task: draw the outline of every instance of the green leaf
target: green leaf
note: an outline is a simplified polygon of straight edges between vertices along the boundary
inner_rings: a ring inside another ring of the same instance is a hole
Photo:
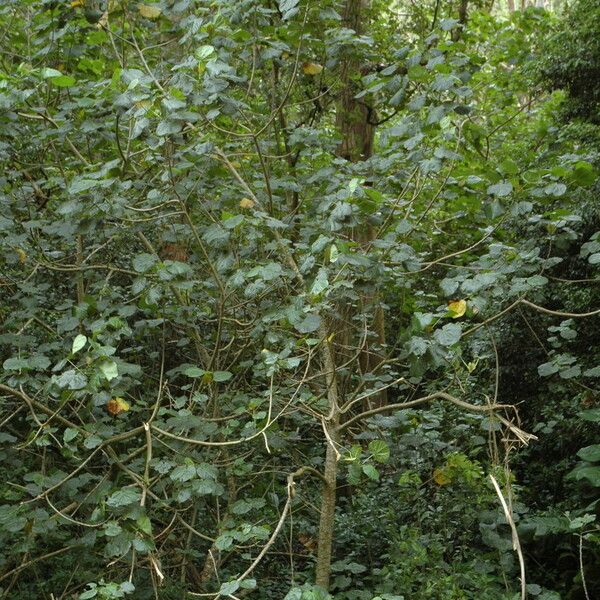
[[[151,254],[146,253],[142,253],[135,256],[132,262],[133,267],[135,271],[140,273],[144,273],[150,270],[158,260],[156,256]]]
[[[66,428],[63,434],[63,438],[64,442],[68,444],[70,442],[77,437],[78,433],[79,433],[78,430],[71,428]]]
[[[99,437],[95,435],[91,435],[85,439],[83,446],[88,449],[93,449],[100,445],[101,444],[103,440]]]
[[[219,550],[223,551],[229,549],[233,544],[233,538],[230,534],[226,533],[218,536],[215,541],[215,547]]]
[[[368,464],[362,466],[362,470],[365,475],[370,479],[374,481],[378,481],[379,479],[379,473],[376,468],[372,465]]]
[[[50,80],[52,84],[58,87],[64,88],[73,86],[77,82],[72,76],[62,75],[57,77],[51,78]]]
[[[434,337],[439,344],[446,347],[452,346],[458,343],[460,339],[462,331],[461,325],[457,323],[451,323],[444,325],[441,329],[434,331]]]
[[[194,366],[190,367],[188,367],[183,370],[183,373],[187,376],[191,378],[198,378],[203,376],[207,373],[204,370]]]
[[[588,262],[593,265],[600,264],[600,253],[592,253],[588,258]]]
[[[256,589],[257,585],[257,581],[254,579],[246,579],[240,582],[240,587],[244,589]]]
[[[104,361],[99,364],[99,368],[102,373],[105,377],[108,382],[118,377],[118,371],[117,364],[113,361]]]
[[[196,49],[194,53],[196,58],[201,61],[209,57],[215,53],[215,48],[211,45],[202,45]]]
[[[588,446],[581,449],[576,453],[580,458],[589,462],[595,462],[600,461],[600,444],[596,444],[594,445]]]
[[[567,188],[565,184],[556,182],[554,182],[544,187],[544,194],[551,195],[555,197],[559,197],[565,194]]]
[[[139,517],[136,521],[138,528],[145,533],[152,536],[152,525],[149,517],[145,514]]]
[[[390,450],[388,445],[385,441],[381,440],[374,440],[370,442],[368,447],[369,451],[372,455],[374,460],[381,463],[386,463],[390,456]]]
[[[223,382],[227,381],[232,378],[233,374],[231,372],[227,371],[216,371],[212,373],[213,377],[214,382]]]
[[[311,296],[318,296],[323,292],[329,287],[329,283],[326,269],[320,269],[311,287],[310,292]]]
[[[75,178],[69,186],[69,194],[74,195],[101,185],[100,181],[95,179]],[[77,203],[71,203],[68,207],[68,212],[72,212],[77,206]],[[62,213],[66,215],[65,211],[61,210]]]
[[[539,365],[537,369],[540,376],[545,377],[550,376],[556,373],[560,370],[560,367],[552,362],[547,362]]]
[[[578,415],[584,420],[592,422],[600,423],[600,408],[596,408],[580,412]]]
[[[283,20],[287,20],[291,19],[294,15],[298,13],[299,7],[298,9],[299,0],[279,0],[279,9],[282,15]]]
[[[79,334],[73,340],[71,353],[74,354],[76,353],[84,347],[87,342],[87,338],[85,335]]]
[[[170,473],[170,477],[173,481],[184,482],[188,481],[196,477],[197,473],[195,464],[185,464],[177,467]]]
[[[222,584],[219,590],[219,594],[226,596],[232,594],[238,590],[240,586],[240,583],[237,579],[232,581],[226,582]]]
[[[350,572],[354,574],[358,574],[363,573],[367,571],[367,567],[361,564],[355,562],[351,562],[346,565],[345,570]]]
[[[115,492],[107,499],[106,504],[111,507],[116,508],[129,505],[134,503],[138,503],[141,497],[140,491],[136,488],[128,487],[129,488],[124,488]]]
[[[304,334],[311,333],[319,329],[321,323],[321,319],[319,315],[315,314],[308,314],[304,319],[295,325],[295,329],[299,332]]]
[[[62,388],[66,388],[72,390],[77,390],[85,388],[87,384],[87,378],[84,374],[73,369],[64,372],[57,378],[56,382],[58,386]]]
[[[583,466],[581,467],[576,467],[569,475],[569,479],[574,479],[578,481],[587,480],[592,486],[596,487],[600,487],[600,466]]]
[[[63,74],[58,70],[51,68],[46,67],[41,69],[40,74],[42,78],[47,79],[57,77],[61,77]]]
[[[14,357],[8,359],[4,361],[3,365],[3,369],[8,370],[18,370],[25,369],[29,367],[29,361],[21,358]]]
[[[488,194],[499,197],[505,197],[511,194],[513,187],[511,183],[507,181],[505,181],[489,186],[487,189]]]

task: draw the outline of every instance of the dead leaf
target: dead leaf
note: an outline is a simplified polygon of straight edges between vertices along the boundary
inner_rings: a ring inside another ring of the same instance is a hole
[[[239,204],[240,208],[245,209],[250,209],[254,207],[254,201],[249,198],[245,197],[240,200]]]
[[[107,406],[107,410],[111,416],[116,416],[123,412],[127,412],[130,408],[130,404],[120,397],[115,397],[108,401]]]
[[[20,264],[24,264],[26,262],[27,256],[26,252],[21,248],[17,248],[16,251],[18,258]]]

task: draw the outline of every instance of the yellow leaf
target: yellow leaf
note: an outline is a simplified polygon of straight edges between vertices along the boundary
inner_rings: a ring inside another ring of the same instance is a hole
[[[17,248],[16,251],[18,258],[20,264],[24,264],[26,262],[27,256],[25,251],[21,248]]]
[[[76,8],[84,6],[84,0],[73,0],[71,3],[71,7],[74,8]]]
[[[138,7],[139,12],[142,17],[149,19],[155,19],[159,17],[161,13],[161,7],[149,5],[141,4]]]
[[[130,408],[130,404],[123,399],[124,398],[119,397],[115,397],[110,400],[107,404],[107,410],[113,417],[123,412],[127,412]]]
[[[240,200],[239,204],[240,208],[245,209],[250,209],[254,207],[254,201],[249,198],[244,197]]]
[[[448,309],[452,314],[452,318],[457,318],[461,317],[465,314],[467,307],[467,301],[460,299],[462,300],[451,300],[448,304]]]
[[[451,478],[448,472],[444,469],[435,468],[433,472],[433,479],[438,485],[442,486],[451,483]]]
[[[306,62],[302,64],[302,69],[304,74],[313,76],[318,74],[322,72],[323,66],[319,64],[311,62]]]

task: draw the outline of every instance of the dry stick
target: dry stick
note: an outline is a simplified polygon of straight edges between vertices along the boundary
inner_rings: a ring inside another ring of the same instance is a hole
[[[507,522],[510,526],[512,534],[513,549],[517,552],[519,560],[521,576],[521,600],[525,600],[526,596],[526,589],[525,566],[523,554],[521,548],[516,525],[498,484],[495,478],[490,474],[489,476],[491,480],[502,506]]]
[[[583,535],[581,532],[579,535],[579,555],[580,571],[582,582],[583,589],[585,594],[586,600],[591,600],[589,595],[585,578],[584,570],[583,557]]]
[[[429,395],[409,401],[400,403],[396,403],[385,406],[374,408],[359,414],[339,425],[338,431],[342,431],[354,423],[377,414],[385,412],[410,408],[424,404],[436,399],[443,399],[468,410],[478,412],[490,412],[500,409],[513,408],[513,405],[503,404],[475,405],[459,399],[445,392],[436,392]]]
[[[461,334],[463,337],[471,334],[488,324],[497,320],[513,309],[522,304],[538,311],[552,316],[556,316],[566,318],[586,318],[598,315],[600,315],[600,309],[599,309],[585,313],[572,313],[568,312],[551,310],[531,302],[523,298],[519,298],[503,310]]]

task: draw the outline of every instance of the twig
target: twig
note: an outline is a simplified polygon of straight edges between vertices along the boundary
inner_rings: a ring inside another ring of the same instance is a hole
[[[498,483],[491,473],[489,476],[491,480],[502,506],[507,522],[510,526],[512,534],[513,549],[517,552],[519,560],[521,576],[521,600],[525,600],[526,596],[526,589],[525,566],[523,554],[521,548],[517,530],[514,520],[509,509],[498,484]]]

